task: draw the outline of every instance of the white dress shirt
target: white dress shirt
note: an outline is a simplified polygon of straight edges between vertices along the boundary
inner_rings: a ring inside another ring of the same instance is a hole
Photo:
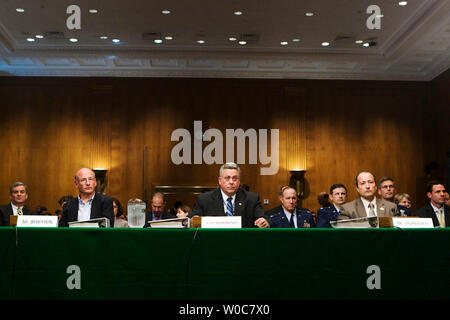
[[[369,210],[370,212],[369,204],[372,203],[373,205],[374,212],[376,217],[377,215],[377,210],[376,201],[376,197],[370,202],[361,197],[361,199],[363,203],[364,207],[366,211],[366,215],[369,216]]]
[[[91,212],[92,202],[95,196],[95,192],[91,199],[89,199],[85,202],[82,201],[79,195],[78,198],[79,205],[78,209],[78,220],[76,221],[83,221],[90,220],[91,214]]]

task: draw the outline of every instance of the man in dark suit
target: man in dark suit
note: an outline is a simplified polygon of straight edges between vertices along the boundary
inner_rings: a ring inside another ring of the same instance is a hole
[[[151,211],[147,211],[146,214],[144,229],[145,228],[149,226],[149,221],[161,220],[166,219],[177,218],[169,212],[165,211],[165,207],[166,203],[164,198],[164,194],[160,192],[156,192],[153,196],[152,198],[151,207]]]
[[[340,210],[341,212],[338,218],[339,220],[346,219],[351,219],[374,216],[382,217],[395,216],[399,215],[396,204],[376,198],[377,185],[376,184],[374,175],[369,172],[364,171],[357,174],[356,179],[355,178],[356,189],[360,196],[356,199],[340,206]]]
[[[433,224],[436,227],[450,227],[450,207],[445,205],[445,195],[446,191],[445,187],[442,182],[436,181],[432,181],[427,184],[427,196],[430,200],[430,203],[416,211],[413,215],[424,218],[432,218]]]
[[[306,228],[315,227],[314,219],[311,213],[308,209],[301,209],[297,208],[297,193],[295,189],[289,186],[285,186],[280,190],[279,199],[281,203],[281,208],[282,209],[270,216],[270,221],[271,227],[278,228]]]
[[[10,199],[11,201],[9,205],[0,206],[0,226],[10,226],[10,216],[27,215],[32,215],[36,213],[26,208],[25,203],[28,198],[28,186],[21,182],[14,182],[10,188]]]
[[[339,212],[340,214],[339,206],[343,205],[347,200],[347,188],[342,184],[333,184],[330,188],[330,193],[329,198],[332,203],[332,205],[328,207],[324,207],[319,209],[317,213],[317,217],[316,228],[331,228],[330,221],[334,221],[338,220]]]
[[[105,217],[109,219],[110,227],[114,227],[113,200],[108,196],[95,192],[96,182],[95,174],[91,169],[85,168],[81,168],[75,176],[75,186],[79,191],[79,196],[70,200],[65,204],[59,226],[62,227],[67,227],[69,222],[78,221],[82,221]]]
[[[240,185],[240,178],[241,172],[239,167],[234,163],[230,162],[225,164],[220,168],[218,181],[220,187],[211,191],[202,194],[198,196],[197,201],[190,216],[242,216],[242,227],[246,228],[257,227],[264,228],[269,227],[268,219],[265,215],[260,203],[259,197],[256,193],[249,192],[239,187]]]

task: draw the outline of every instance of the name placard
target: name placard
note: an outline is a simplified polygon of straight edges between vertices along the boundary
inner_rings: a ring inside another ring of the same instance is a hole
[[[431,218],[401,218],[397,218],[393,217],[392,219],[394,228],[395,227],[404,228],[434,228],[434,226]]]
[[[56,216],[50,216],[30,215],[20,215],[17,219],[17,227],[57,227],[58,225],[58,217]]]
[[[242,222],[242,218],[239,216],[231,216],[233,217],[225,216],[204,216],[201,220],[201,227],[204,228],[241,228]]]

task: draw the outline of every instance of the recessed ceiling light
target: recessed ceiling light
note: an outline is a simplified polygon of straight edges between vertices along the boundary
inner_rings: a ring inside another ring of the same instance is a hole
[[[44,37],[45,36],[39,34],[35,36],[37,39],[43,39]]]
[[[160,39],[156,39],[155,38],[154,43],[158,44],[162,44],[160,43],[164,42]]]
[[[89,12],[93,14],[99,13],[98,12],[98,10],[96,9],[89,9]]]
[[[109,38],[106,36],[100,36],[99,38],[103,40],[105,40]]]
[[[27,38],[27,41],[29,42],[33,42],[36,40],[33,38]]]
[[[280,45],[284,45],[282,46],[288,45],[288,42],[287,41],[284,41],[280,42]]]
[[[295,38],[291,40],[294,42],[299,42],[302,40],[298,38]]]
[[[325,47],[330,45],[330,43],[328,42],[322,42],[321,45]]]
[[[79,42],[78,41],[78,39],[76,38],[70,38],[69,41],[73,43]]]
[[[310,12],[306,12],[305,15],[305,16],[310,17],[314,16],[314,13]]]
[[[165,39],[168,40],[173,40],[173,37],[171,36],[165,36]]]
[[[120,39],[113,39],[112,42],[116,44],[120,43]]]
[[[360,44],[363,43],[363,40],[356,40],[355,42],[356,44]]]
[[[239,40],[239,44],[242,45],[246,45],[246,41],[241,40],[240,42]]]
[[[202,44],[206,43],[205,42],[204,40],[197,40],[197,43]]]
[[[166,15],[171,13],[171,11],[169,10],[162,10],[162,14],[166,14]]]
[[[16,8],[16,11],[20,13],[23,13],[25,10],[22,8]]]
[[[235,11],[234,14],[235,15],[239,16],[243,14],[243,12],[241,11]]]
[[[399,4],[398,5],[402,6],[406,6],[407,5],[407,1],[401,1],[397,3]]]
[[[364,47],[369,47],[370,45],[370,44],[366,42],[366,43],[363,44]]]
[[[229,40],[231,41],[235,41],[238,39],[234,37],[229,37]]]

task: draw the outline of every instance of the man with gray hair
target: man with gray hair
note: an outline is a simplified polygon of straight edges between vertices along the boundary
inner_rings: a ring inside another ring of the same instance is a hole
[[[82,168],[76,173],[74,183],[79,192],[79,196],[70,200],[64,205],[62,216],[58,226],[63,227],[67,227],[69,222],[78,221],[83,221],[105,217],[109,219],[110,227],[114,227],[114,222],[113,199],[107,196],[94,191],[97,184],[94,171],[88,168]]]
[[[242,220],[242,227],[247,228],[255,227],[264,228],[269,227],[269,221],[262,208],[260,202],[258,195],[240,188],[241,169],[234,162],[228,162],[220,167],[218,180],[219,188],[213,190],[202,194],[198,196],[197,201],[190,216],[241,216]]]
[[[29,210],[25,207],[25,203],[28,198],[28,186],[21,182],[14,182],[10,188],[10,200],[11,200],[10,204],[6,205],[0,207],[0,226],[10,226],[10,216],[29,215],[35,214],[35,212]]]

